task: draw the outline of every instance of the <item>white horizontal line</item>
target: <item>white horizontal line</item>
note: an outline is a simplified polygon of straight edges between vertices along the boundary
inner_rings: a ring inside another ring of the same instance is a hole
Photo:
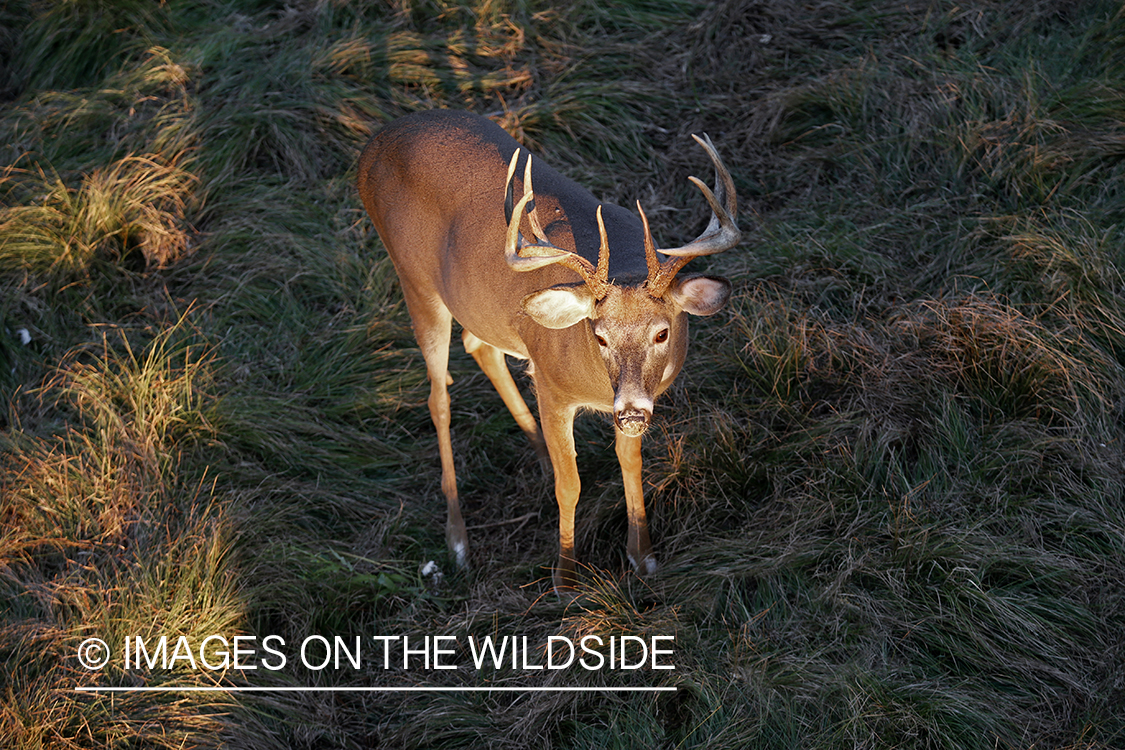
[[[156,686],[122,687],[81,686],[74,689],[80,692],[676,692],[678,687],[517,687],[503,686],[481,687],[419,687],[415,686],[399,687],[269,687],[247,686]]]

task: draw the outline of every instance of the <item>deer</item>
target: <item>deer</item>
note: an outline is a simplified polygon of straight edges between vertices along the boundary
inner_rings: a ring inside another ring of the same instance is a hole
[[[550,462],[559,512],[559,550],[551,581],[559,596],[575,595],[579,583],[575,550],[575,512],[581,490],[573,431],[576,414],[583,410],[612,414],[628,519],[626,556],[641,577],[656,573],[643,496],[641,440],[651,422],[655,400],[671,386],[686,361],[689,315],[710,316],[721,310],[731,296],[732,283],[723,277],[678,273],[691,259],[726,251],[740,243],[735,185],[709,137],[692,135],[712,160],[717,175],[714,190],[695,177],[689,177],[711,208],[711,218],[700,236],[682,247],[657,249],[639,200],[636,213],[597,200],[592,193],[533,156],[495,122],[476,114],[440,109],[409,114],[384,125],[364,147],[358,165],[358,192],[398,275],[430,385],[428,406],[438,439],[448,547],[459,567],[468,567],[470,546],[460,507],[452,448],[448,363],[453,320],[460,323],[464,347],[479,365],[544,463]],[[538,423],[514,383],[506,357],[527,361],[538,408]]]

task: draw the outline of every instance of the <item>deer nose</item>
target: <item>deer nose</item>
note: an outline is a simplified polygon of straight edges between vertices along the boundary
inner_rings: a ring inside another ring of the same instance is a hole
[[[636,437],[644,433],[650,424],[651,416],[651,410],[631,406],[624,409],[615,411],[614,416],[615,425],[625,434],[631,437]]]

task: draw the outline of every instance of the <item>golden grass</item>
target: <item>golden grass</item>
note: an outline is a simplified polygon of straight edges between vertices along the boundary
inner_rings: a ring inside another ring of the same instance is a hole
[[[244,630],[244,607],[230,573],[231,525],[214,501],[212,480],[185,470],[182,451],[208,429],[202,412],[213,359],[206,348],[185,343],[186,316],[137,350],[123,331],[104,335],[100,346],[75,350],[39,395],[71,411],[76,422],[53,438],[7,440],[0,484],[0,518],[5,519],[0,542],[0,579],[15,598],[21,616],[6,621],[0,643],[16,672],[5,684],[6,697],[0,710],[0,735],[26,747],[112,746],[125,741],[146,743],[154,747],[182,747],[200,733],[212,734],[222,729],[221,713],[234,703],[225,696],[91,696],[72,692],[77,685],[129,685],[142,678],[150,685],[178,679],[193,684],[224,676],[187,671],[123,672],[119,658],[101,672],[89,672],[73,663],[79,644],[89,636],[102,637],[119,656],[125,637],[187,636],[197,643],[211,633],[238,634]]]
[[[185,216],[197,178],[175,162],[169,163],[155,155],[127,156],[82,177],[78,188],[69,187],[59,175],[38,166],[33,170],[8,169],[0,178],[0,189],[17,190],[34,196],[28,204],[0,208],[0,267],[10,271],[25,271],[59,280],[85,276],[100,264],[118,264],[133,252],[139,252],[145,268],[161,268],[189,254],[191,233]]]

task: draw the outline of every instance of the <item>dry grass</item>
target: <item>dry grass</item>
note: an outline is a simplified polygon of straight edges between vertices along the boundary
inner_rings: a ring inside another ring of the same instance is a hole
[[[162,267],[182,258],[189,250],[189,233],[184,214],[197,179],[179,165],[163,163],[157,156],[130,156],[83,176],[79,188],[69,188],[58,174],[48,175],[41,166],[32,171],[7,171],[0,189],[35,196],[33,204],[7,206],[0,215],[0,265],[10,273],[25,272],[65,282],[80,278],[99,268],[128,266],[130,253],[139,252],[144,267]]]
[[[74,660],[79,644],[90,636],[103,638],[117,654],[127,636],[186,635],[197,640],[214,631],[229,632],[244,620],[236,582],[229,573],[232,527],[213,500],[214,483],[186,468],[182,455],[191,441],[207,437],[201,409],[211,361],[180,341],[184,326],[175,325],[160,333],[137,355],[125,337],[116,342],[107,336],[100,350],[77,351],[42,392],[79,420],[53,438],[34,439],[15,432],[6,435],[0,516],[6,520],[0,550],[2,585],[14,608],[0,638],[11,672],[3,684],[6,697],[0,716],[0,734],[18,746],[81,747],[91,742],[110,746],[125,738],[159,747],[177,747],[202,732],[215,732],[223,726],[221,714],[233,704],[228,698],[129,697],[119,703],[74,693],[77,685],[103,684],[130,685],[140,676],[111,668],[101,675],[83,670]],[[154,672],[147,676],[148,685],[183,679],[198,685],[196,674]],[[158,723],[140,717],[153,710],[164,716]]]

